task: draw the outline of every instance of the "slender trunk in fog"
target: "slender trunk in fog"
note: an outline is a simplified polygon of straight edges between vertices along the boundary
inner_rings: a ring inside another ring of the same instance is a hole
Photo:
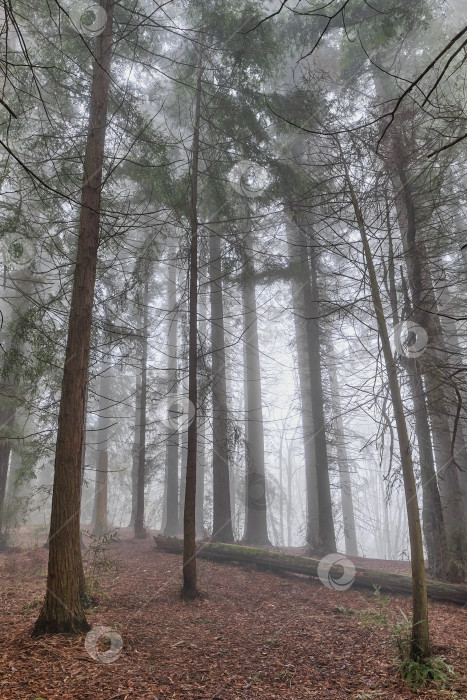
[[[196,481],[198,442],[197,436],[198,422],[198,389],[197,384],[198,342],[197,338],[198,330],[198,187],[199,165],[200,129],[202,78],[203,71],[201,55],[200,54],[197,76],[191,170],[190,248],[189,269],[189,307],[188,398],[194,414],[188,426],[187,446],[186,482],[184,505],[184,520],[183,585],[180,596],[184,599],[193,599],[199,596],[197,585],[196,546]]]
[[[248,231],[244,237],[244,258],[242,291],[244,328],[245,392],[246,448],[246,505],[244,541],[251,544],[261,545],[270,544],[268,536],[266,510],[267,506],[264,453],[264,442],[262,396],[257,318],[256,294],[252,253],[252,237]]]
[[[95,514],[93,532],[93,536],[100,537],[108,531],[108,514],[107,510],[108,496],[108,450],[109,430],[111,422],[111,414],[112,410],[111,405],[112,380],[111,371],[108,366],[103,365],[100,376],[99,387],[99,413],[97,437],[97,462],[96,483]]]
[[[411,450],[403,404],[398,380],[396,364],[392,352],[379,289],[379,284],[374,266],[372,253],[367,236],[365,224],[343,155],[341,150],[341,155],[345,172],[345,177],[361,238],[374,307],[392,402],[398,438],[408,520],[410,542],[413,591],[413,609],[411,639],[411,658],[416,659],[428,658],[430,653],[427,595],[423,546],[416,486],[414,474]]]
[[[147,536],[147,531],[144,524],[145,510],[145,501],[144,494],[145,490],[146,468],[146,433],[147,413],[146,409],[147,399],[147,372],[149,320],[149,304],[148,281],[146,281],[144,287],[143,298],[142,302],[143,306],[143,322],[141,332],[142,349],[141,368],[140,422],[139,431],[138,454],[137,489],[137,497],[134,527],[135,538],[144,540]]]
[[[78,244],[68,328],[68,335],[59,412],[49,544],[49,555],[46,597],[32,634],[63,633],[79,634],[90,629],[85,617],[80,594],[80,582],[83,578],[80,541],[81,467],[81,453],[84,430],[84,412],[89,360],[90,340],[99,237],[101,188],[108,100],[112,38],[113,0],[101,0],[101,6],[108,16],[104,30],[96,39],[87,140],[84,161],[84,177],[82,190]]]
[[[166,473],[166,489],[165,493],[166,513],[164,534],[170,536],[176,535],[179,529],[178,472],[179,446],[179,439],[178,420],[175,403],[178,390],[177,366],[178,362],[178,344],[177,337],[178,329],[177,306],[176,277],[176,270],[174,265],[169,265],[168,272],[167,288],[169,316],[168,348],[167,353],[168,389],[169,401],[168,405],[166,455],[165,465]]]
[[[228,432],[228,421],[225,342],[223,288],[222,282],[221,239],[214,227],[210,234],[210,262],[209,266],[210,280],[211,328],[212,362],[212,418],[213,450],[212,454],[213,474],[213,532],[212,537],[213,541],[228,542],[233,542],[229,465]]]
[[[299,382],[300,387],[301,415],[305,460],[305,468],[307,495],[307,541],[313,552],[320,549],[319,522],[319,511],[315,446],[313,437],[314,433],[311,392],[312,390],[309,367],[309,360],[307,329],[308,321],[304,300],[304,287],[309,281],[308,257],[305,249],[298,242],[295,230],[295,224],[292,219],[287,226],[287,234],[289,254],[289,262],[292,268],[291,283]]]
[[[331,344],[328,344],[328,355],[330,359],[330,365],[329,369],[331,389],[331,399],[335,429],[335,438],[337,442],[337,459],[339,471],[340,486],[345,544],[345,553],[349,556],[358,556],[358,551],[353,503],[351,477],[349,468],[350,464],[346,447],[346,439],[342,415],[342,405],[340,396],[339,383],[336,370],[334,350]]]
[[[336,544],[333,519],[325,425],[321,356],[321,333],[319,323],[319,313],[317,271],[317,247],[313,245],[313,232],[311,226],[307,224],[301,226],[299,222],[295,222],[293,242],[300,257],[300,265],[304,268],[300,278],[303,307],[306,313],[306,332],[313,432],[309,439],[313,446],[315,456],[318,511],[318,541],[313,549],[318,553],[327,554],[336,552]],[[312,484],[308,481],[308,512],[313,506]],[[313,525],[309,523],[309,531],[313,530]],[[307,255],[310,247],[312,248],[311,255]]]
[[[141,420],[141,374],[137,369],[135,380],[135,408],[134,435],[132,449],[132,459],[131,482],[132,494],[131,501],[131,512],[130,521],[128,526],[134,528],[137,508],[138,484],[139,445]]]

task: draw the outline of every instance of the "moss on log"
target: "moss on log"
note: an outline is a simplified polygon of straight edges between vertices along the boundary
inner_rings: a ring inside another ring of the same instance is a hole
[[[307,557],[293,555],[234,544],[226,544],[211,542],[205,542],[197,544],[197,557],[223,562],[237,562],[257,565],[265,569],[277,572],[291,572],[318,578],[317,568],[320,560]],[[412,595],[412,581],[410,577],[376,570],[355,567],[355,577],[351,588],[372,590],[376,586],[386,593]],[[467,587],[428,579],[427,583],[428,597],[433,600],[461,605],[467,605]],[[154,536],[156,548],[169,553],[183,554],[183,540],[174,537]],[[330,569],[337,581],[343,570],[337,566]]]

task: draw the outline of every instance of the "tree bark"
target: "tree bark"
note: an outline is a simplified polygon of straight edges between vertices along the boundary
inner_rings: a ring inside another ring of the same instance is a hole
[[[316,552],[324,554],[336,552],[336,546],[332,508],[324,412],[324,400],[321,361],[321,334],[319,324],[319,314],[316,252],[314,246],[310,256],[307,252],[313,240],[313,234],[310,226],[306,226],[306,233],[300,222],[296,221],[295,242],[306,255],[307,260],[306,265],[307,273],[303,281],[302,288],[304,308],[306,312],[307,324],[306,328],[309,365],[309,373],[311,385],[311,401],[313,424],[313,433],[311,438],[315,453],[318,512],[319,539]]]
[[[181,597],[186,600],[191,600],[200,596],[197,586],[196,549],[196,478],[198,445],[197,432],[198,391],[197,383],[198,347],[197,339],[198,325],[198,189],[201,103],[202,77],[203,72],[201,55],[200,53],[196,88],[194,126],[191,171],[191,198],[190,221],[191,237],[189,271],[189,380],[188,399],[194,411],[194,415],[188,426],[188,433],[186,479],[184,507],[184,534],[183,571],[183,584],[181,592]]]
[[[331,361],[331,365],[329,369],[330,378],[333,415],[336,430],[334,432],[337,443],[337,459],[339,471],[343,524],[345,547],[345,553],[349,556],[358,556],[358,550],[352,492],[352,487],[349,466],[349,459],[347,453],[344,426],[342,416],[342,407],[339,387],[339,383],[336,371],[335,358],[333,347],[330,343],[328,346],[328,355]]]
[[[228,432],[228,416],[226,370],[223,291],[222,278],[221,247],[221,239],[215,229],[210,231],[210,266],[211,341],[212,349],[212,389],[213,479],[213,529],[212,540],[223,542],[233,542],[229,465]]]
[[[144,285],[143,300],[143,312],[142,343],[141,376],[140,424],[139,429],[138,460],[137,485],[137,499],[134,529],[135,538],[144,540],[147,536],[147,531],[144,524],[145,506],[145,500],[146,458],[146,435],[147,413],[146,409],[147,399],[147,369],[148,347],[149,321],[149,301],[148,282],[147,279]]]
[[[249,230],[244,237],[244,258],[243,273],[244,277],[242,285],[244,330],[245,386],[246,448],[246,502],[244,542],[261,545],[269,544],[266,511],[267,507],[264,453],[264,440],[261,379],[260,368],[256,297],[252,256],[252,239]]]
[[[411,649],[411,657],[416,660],[430,657],[430,651],[426,579],[420,518],[410,444],[395,362],[393,357],[374,264],[363,218],[342,151],[339,146],[345,172],[345,178],[349,191],[363,246],[381,343],[393,407],[399,444],[408,520],[410,542],[413,591],[413,607]]]
[[[49,545],[49,555],[46,598],[33,630],[34,637],[45,633],[63,633],[80,634],[89,629],[80,597],[80,581],[83,577],[80,541],[81,459],[84,430],[84,411],[88,373],[90,338],[99,239],[100,207],[112,40],[113,0],[101,0],[101,6],[108,15],[103,33],[97,37],[93,70],[88,134],[85,155],[77,256],[74,277],[58,423]]]
[[[454,381],[454,376],[463,378],[457,387],[458,393],[457,397],[452,396],[451,407],[451,414],[454,418],[457,412],[457,405],[460,399],[462,403],[458,416],[459,417],[454,445],[454,453],[459,467],[458,472],[459,484],[462,492],[464,515],[467,519],[467,429],[467,392],[465,383],[466,369],[463,350],[460,342],[457,324],[453,317],[462,316],[463,304],[458,302],[450,295],[444,270],[442,269],[434,282],[437,296],[437,301],[442,313],[440,320],[445,342],[446,351],[450,353],[452,359],[450,363],[449,371]],[[442,260],[437,265],[442,266]]]
[[[424,353],[417,358],[425,383],[425,399],[430,420],[438,479],[447,540],[448,575],[451,581],[464,581],[467,557],[466,524],[458,467],[451,446],[453,421],[449,417],[449,407],[455,403],[455,394],[452,390],[449,374],[443,368],[448,361],[433,283],[427,261],[428,257],[426,246],[417,228],[416,209],[407,166],[405,162],[405,146],[399,133],[395,132],[393,139],[393,163],[387,164],[396,192],[396,205],[413,305],[413,319],[428,335],[428,344]],[[465,449],[458,453],[459,457],[465,456]]]
[[[4,406],[0,412],[0,429],[3,434],[0,438],[0,546],[5,545],[7,533],[4,530],[5,526],[4,515],[6,488],[11,451],[11,441],[8,439],[15,422],[16,410],[16,401],[10,394],[10,389],[6,390],[4,386],[3,391],[2,402]]]
[[[179,508],[178,491],[179,483],[178,476],[179,442],[178,419],[174,410],[175,406],[173,401],[170,397],[168,406],[167,427],[166,460],[165,464],[166,474],[166,519],[164,531],[164,535],[174,535],[178,533],[179,527]],[[176,277],[176,269],[174,265],[169,265],[168,269],[167,288],[169,316],[168,348],[167,352],[168,358],[167,370],[168,374],[168,396],[176,398],[178,385],[177,371],[178,351],[177,335],[178,331]]]
[[[205,534],[204,525],[204,484],[206,464],[206,423],[207,419],[206,412],[203,405],[203,400],[200,396],[200,404],[198,413],[199,417],[198,426],[198,437],[196,485],[195,521],[196,535],[199,538],[203,538]]]
[[[110,369],[108,365],[103,365],[103,371],[101,372],[99,384],[99,414],[97,440],[97,452],[96,495],[95,518],[93,530],[93,535],[97,537],[101,537],[108,532],[108,515],[107,511],[108,495],[108,451],[109,429],[111,421],[111,397],[112,377],[109,375]]]
[[[131,510],[130,521],[128,526],[134,528],[137,510],[138,492],[138,476],[139,454],[139,446],[141,419],[141,374],[137,369],[135,377],[135,409],[134,432],[134,436],[132,448],[131,492]]]
[[[307,505],[307,541],[312,551],[320,551],[318,490],[317,481],[316,455],[313,437],[314,431],[311,394],[312,388],[309,367],[310,362],[308,348],[307,329],[309,320],[304,304],[303,293],[304,287],[309,281],[309,275],[308,258],[305,250],[298,244],[294,229],[296,224],[292,220],[287,227],[288,248],[289,262],[292,268],[291,281],[293,310],[301,404],[301,416],[304,446]]]
[[[415,430],[417,437],[422,487],[422,522],[428,561],[428,569],[437,578],[444,580],[448,577],[446,557],[446,537],[444,521],[436,475],[429,421],[421,372],[416,358],[406,358],[400,357],[408,376],[415,417]],[[398,310],[392,235],[389,223],[389,205],[387,202],[388,214],[388,238],[389,246],[388,287],[391,306],[393,327],[396,328],[400,321]],[[403,283],[405,302],[404,312],[407,319],[410,315],[411,307],[404,279]]]

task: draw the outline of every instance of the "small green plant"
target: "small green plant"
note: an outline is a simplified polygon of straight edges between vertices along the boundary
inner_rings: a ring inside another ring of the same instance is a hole
[[[118,573],[117,562],[110,552],[111,545],[119,541],[118,533],[116,529],[112,529],[103,535],[98,537],[88,532],[84,532],[91,539],[91,543],[88,547],[83,562],[85,569],[86,581],[86,585],[83,597],[83,604],[86,608],[97,603],[96,595],[103,595],[104,592],[101,586],[101,578],[104,573],[113,572]]]
[[[43,601],[39,598],[35,598],[29,603],[25,603],[23,606],[23,610],[27,613],[31,611],[33,609],[39,607],[42,603]]]
[[[381,586],[373,585],[374,591],[373,595],[375,600],[376,613],[375,614],[375,621],[379,622],[383,624],[388,624],[388,617],[391,600],[390,597],[381,595]]]
[[[346,608],[345,606],[341,606],[337,605],[339,606],[335,606],[334,611],[335,612],[339,614],[346,615],[356,615],[358,611],[354,609],[350,608]]]
[[[399,671],[401,676],[411,690],[423,689],[428,687],[433,686],[438,690],[443,690],[448,686],[455,675],[453,667],[447,664],[444,657],[430,657],[430,658],[419,660],[406,659],[401,662],[399,666]]]
[[[360,619],[364,625],[389,625],[389,619],[391,598],[386,596],[381,596],[381,589],[378,585],[373,585],[374,591],[372,596],[370,599],[370,604],[368,608],[358,613]]]
[[[402,620],[397,620],[394,624],[392,630],[392,637],[398,651],[397,659],[401,660],[408,659],[410,656],[412,629],[412,625],[410,621],[401,609],[399,609],[402,616]]]
[[[453,668],[446,661],[444,657],[431,657],[426,659],[414,660],[410,657],[411,648],[412,626],[410,621],[401,609],[402,620],[398,620],[393,626],[393,630],[392,635],[398,652],[397,657],[399,664],[398,669],[401,676],[411,690],[423,689],[431,686],[438,690],[444,690],[455,675]]]

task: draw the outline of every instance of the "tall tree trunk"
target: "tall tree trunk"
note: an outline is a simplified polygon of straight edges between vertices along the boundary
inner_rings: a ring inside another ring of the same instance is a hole
[[[279,525],[280,537],[279,546],[285,547],[284,526],[284,496],[283,473],[283,445],[284,441],[285,425],[284,425],[280,435],[279,452]]]
[[[416,358],[405,358],[401,356],[401,361],[408,375],[415,416],[415,429],[417,440],[420,464],[420,473],[422,485],[422,516],[423,530],[427,552],[429,569],[431,573],[441,580],[445,580],[447,576],[446,547],[447,547],[444,521],[436,474],[430,428],[420,367]],[[391,306],[393,327],[396,328],[400,321],[398,307],[392,236],[391,228],[389,224],[389,204],[387,203],[388,213],[387,217],[388,225],[389,258],[388,273],[388,288]],[[411,315],[411,307],[404,279],[403,284],[405,303],[404,311],[407,318]]]
[[[149,321],[149,301],[148,282],[147,279],[144,285],[143,300],[143,325],[141,333],[142,334],[141,385],[140,420],[139,433],[138,458],[137,487],[137,499],[135,520],[134,527],[135,538],[139,539],[143,539],[147,537],[147,531],[144,524],[145,504],[144,494],[145,490],[146,466],[146,434],[147,414],[146,410],[147,398],[147,369],[148,347]]]
[[[200,538],[204,537],[205,533],[204,524],[204,485],[206,462],[206,426],[207,416],[204,408],[201,404],[199,407],[198,436],[197,467],[196,492],[195,518],[196,536]]]
[[[358,550],[353,502],[351,479],[349,467],[349,459],[347,454],[345,434],[344,426],[342,416],[342,405],[340,396],[339,383],[336,371],[336,367],[334,351],[332,344],[328,344],[327,349],[331,364],[329,368],[333,415],[336,430],[334,432],[337,443],[337,459],[339,470],[340,487],[342,508],[344,537],[345,541],[345,553],[349,556],[358,556]]]
[[[212,396],[213,472],[213,532],[212,537],[213,541],[233,542],[229,465],[228,432],[228,418],[224,319],[221,250],[221,239],[214,227],[210,234],[210,288],[211,322],[212,366]]]
[[[130,521],[128,527],[134,527],[136,517],[138,496],[138,476],[139,454],[139,446],[141,419],[141,389],[142,385],[141,374],[137,369],[135,377],[135,408],[134,435],[132,449],[131,491],[131,510]]]
[[[449,388],[450,381],[443,367],[448,360],[434,292],[434,286],[427,263],[427,249],[417,230],[415,205],[411,188],[403,160],[403,153],[398,151],[396,162],[396,172],[392,176],[397,191],[396,200],[398,216],[413,303],[413,319],[427,334],[429,342],[424,353],[417,358],[425,381],[427,407],[430,418],[438,480],[446,532],[448,551],[448,574],[451,581],[463,581],[465,577],[465,566],[467,561],[465,516],[457,462],[451,449],[452,419],[450,424],[448,407],[456,402],[455,395]],[[395,136],[395,148],[403,150],[403,143]]]
[[[178,343],[177,339],[178,327],[176,281],[176,269],[174,265],[169,265],[168,269],[167,288],[169,316],[168,349],[167,353],[168,359],[168,390],[169,400],[167,420],[168,433],[167,435],[165,468],[166,472],[166,518],[164,530],[164,535],[173,536],[179,533],[179,497],[178,493],[179,483],[178,476],[179,442],[178,418],[175,413],[175,400],[178,388],[177,366],[178,356]]]
[[[409,371],[409,378],[415,413],[415,424],[419,453],[423,500],[422,512],[424,533],[430,573],[440,580],[445,580],[449,578],[446,557],[447,550],[446,535],[443,513],[436,475],[428,416],[426,408],[422,378],[417,362],[414,358],[410,360],[412,367]]]
[[[459,398],[462,404],[459,411],[456,438],[453,445],[455,458],[459,466],[458,473],[459,484],[462,491],[464,515],[467,519],[467,391],[465,386],[466,368],[464,360],[464,354],[459,337],[457,325],[454,319],[457,316],[462,316],[463,306],[450,295],[444,270],[440,270],[435,281],[438,302],[442,313],[440,320],[445,340],[446,351],[450,353],[452,358],[449,369],[454,382],[456,377],[461,377],[462,379],[457,388],[458,393],[457,397],[452,396],[451,409],[451,414],[455,417],[457,413]]]
[[[328,554],[336,551],[336,545],[333,518],[326,436],[325,428],[324,401],[321,361],[321,336],[319,324],[319,313],[316,252],[313,246],[307,267],[309,272],[302,285],[303,301],[307,319],[307,340],[309,364],[309,373],[311,385],[311,402],[313,422],[313,433],[312,438],[315,454],[318,502],[319,524],[319,539],[317,553]],[[308,251],[313,240],[312,228],[307,225],[305,230],[297,221],[295,242],[303,251]]]
[[[247,469],[246,478],[246,502],[244,542],[259,545],[271,544],[268,537],[266,512],[267,506],[264,454],[264,440],[261,379],[257,319],[256,292],[254,278],[254,269],[252,257],[252,239],[249,231],[244,236],[244,257],[242,290],[243,295],[244,341],[245,375],[246,456]]]
[[[111,54],[114,0],[101,0],[101,6],[108,15],[103,33],[97,37],[92,81],[88,135],[84,163],[84,180],[82,190],[77,259],[75,268],[58,424],[49,544],[49,555],[46,598],[33,630],[35,636],[45,633],[64,633],[79,634],[89,629],[80,597],[80,581],[83,577],[80,541],[81,467],[81,454],[84,430],[84,411],[88,371],[90,340],[99,236],[101,191]]]
[[[197,450],[196,487],[195,512],[195,518],[196,536],[201,539],[205,534],[204,521],[204,486],[206,467],[206,425],[207,421],[206,404],[207,395],[208,391],[209,377],[206,366],[207,346],[207,320],[208,312],[205,298],[205,294],[199,296],[200,313],[199,330],[200,346],[198,354],[198,371],[202,378],[201,386],[198,386],[198,412]]]
[[[108,497],[108,451],[109,429],[111,421],[111,404],[112,378],[110,375],[110,369],[108,365],[103,365],[103,370],[100,375],[99,388],[99,414],[97,440],[97,452],[98,456],[97,461],[96,483],[95,516],[93,531],[93,535],[97,537],[101,537],[108,532],[108,515],[107,511]]]
[[[11,448],[10,434],[15,422],[16,410],[16,400],[10,395],[11,387],[8,388],[4,386],[2,389],[2,402],[3,406],[0,412],[0,430],[2,434],[0,437],[0,546],[4,545],[6,541],[5,520],[3,511],[5,506],[6,487],[9,467],[10,462]]]
[[[308,335],[309,311],[305,310],[304,299],[304,286],[309,284],[309,269],[307,251],[298,243],[295,228],[295,223],[292,219],[287,227],[288,250],[289,262],[292,272],[291,277],[292,297],[301,404],[301,418],[304,444],[307,506],[307,541],[312,551],[320,551],[318,490],[315,446],[313,437],[314,433],[311,392],[312,388],[310,373],[310,362],[308,346]]]
[[[292,505],[293,501],[292,484],[293,472],[292,447],[291,443],[288,449],[287,460],[286,464],[287,466],[287,509],[286,513],[287,527],[287,546],[290,547],[292,546]]]
[[[180,596],[184,599],[193,599],[199,596],[197,584],[196,549],[196,498],[197,442],[198,400],[197,377],[198,353],[197,335],[198,329],[198,188],[200,129],[201,96],[203,71],[201,54],[200,53],[196,88],[194,126],[191,171],[191,198],[190,221],[191,237],[189,271],[189,382],[188,399],[194,410],[194,415],[188,426],[188,433],[186,479],[184,506],[184,543],[183,566],[183,585]]]
[[[179,495],[179,518],[178,533],[183,535],[184,529],[184,516],[185,500],[186,484],[187,462],[188,434],[187,426],[181,430],[179,435],[180,439],[180,472]],[[187,390],[184,395],[184,397],[187,393]]]
[[[426,580],[420,518],[410,444],[402,399],[397,374],[397,368],[392,352],[377,279],[370,247],[363,218],[343,155],[339,145],[344,168],[346,181],[349,191],[363,246],[373,301],[393,406],[399,445],[409,529],[413,591],[413,611],[411,641],[411,658],[422,659],[430,656],[429,634]]]

